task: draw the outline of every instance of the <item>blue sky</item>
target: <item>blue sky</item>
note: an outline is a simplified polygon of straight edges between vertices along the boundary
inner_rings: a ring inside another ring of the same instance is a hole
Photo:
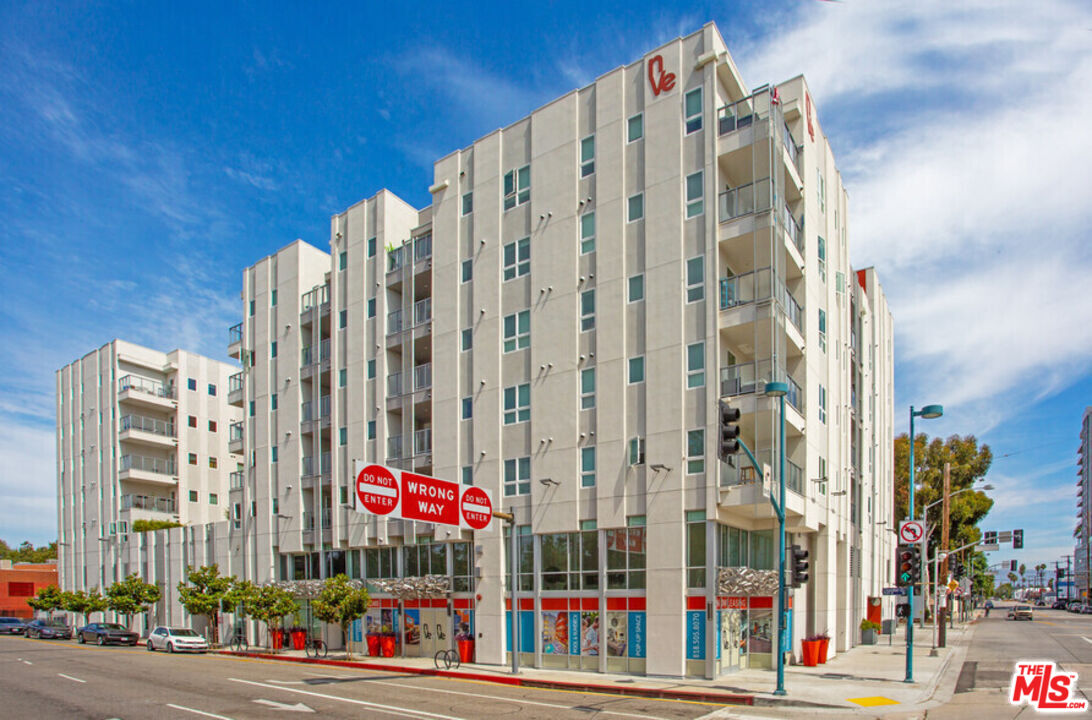
[[[1092,308],[1087,169],[1092,166],[1092,7],[1080,2],[798,1],[777,3],[686,3],[685,10],[654,3],[439,4],[432,7],[309,6],[299,3],[195,3],[168,8],[146,3],[0,4],[0,279],[0,538],[42,542],[55,537],[54,370],[116,336],[163,349],[181,346],[224,359],[226,331],[240,313],[238,293],[242,268],[298,237],[326,248],[330,215],[385,187],[418,206],[426,204],[433,160],[666,41],[714,19],[751,86],[805,74],[850,194],[851,254],[856,267],[877,266],[896,320],[897,429],[905,430],[907,405],[942,402],[947,415],[920,427],[933,434],[975,434],[993,446],[996,507],[985,524],[990,529],[1026,528],[1027,550],[997,554],[1035,564],[1071,552],[1075,512],[1076,451],[1081,413],[1092,401]]]

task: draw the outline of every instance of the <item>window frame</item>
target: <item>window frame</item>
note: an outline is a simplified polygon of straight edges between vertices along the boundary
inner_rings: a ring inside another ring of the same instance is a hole
[[[461,275],[460,284],[464,284],[473,280],[473,258],[467,258],[462,261],[461,266]]]
[[[472,396],[465,396],[461,398],[460,420],[464,420],[471,419],[473,415],[473,400]]]
[[[529,202],[531,185],[530,163],[524,165],[508,171],[503,175],[502,195],[504,212]],[[526,184],[522,183],[526,179]],[[508,189],[511,184],[511,190]]]
[[[596,311],[595,288],[591,288],[580,292],[580,331],[584,333],[595,329]],[[591,307],[589,312],[587,306],[588,302],[585,298],[590,298],[590,303]]]
[[[473,213],[473,189],[462,194],[461,199],[461,216],[466,216]]]
[[[690,219],[704,215],[704,168],[686,176],[684,182],[685,212],[686,219]],[[691,196],[691,179],[698,179],[700,186],[700,193],[696,196]]]
[[[644,138],[643,129],[643,111],[627,118],[627,144],[640,141]],[[633,123],[636,119],[638,126],[638,133],[636,137],[633,136]]]
[[[689,135],[701,131],[704,125],[703,119],[704,115],[704,94],[702,86],[698,86],[684,93],[683,100],[683,110],[685,131],[684,135]],[[698,99],[698,107],[696,112],[691,113],[689,108],[690,100],[695,95]]]
[[[516,385],[505,387],[503,391],[502,411],[504,425],[518,424],[530,421],[530,383],[520,383]],[[527,402],[521,403],[521,399]]]
[[[580,255],[586,255],[596,250],[596,225],[595,218],[596,214],[594,210],[590,210],[580,215],[579,226],[579,235]],[[590,233],[587,231],[590,225]]]
[[[645,289],[644,285],[645,275],[644,273],[638,273],[638,274],[631,276],[627,279],[627,304],[632,303],[643,302],[645,299]],[[634,297],[633,286],[635,280],[639,281],[640,293],[638,297]]]
[[[687,439],[686,458],[687,466],[686,475],[692,475],[701,474],[705,472],[705,428],[699,428],[687,431]],[[695,449],[695,440],[700,444],[700,448]]]
[[[644,219],[644,215],[643,198],[644,195],[643,191],[627,197],[627,223],[633,223]],[[635,200],[639,206],[638,216],[634,217],[634,204]]]
[[[628,358],[627,367],[627,385],[634,385],[644,383],[646,378],[645,367],[645,355],[641,355],[633,356]],[[639,379],[634,379],[634,374],[635,362],[640,371],[640,375]]]
[[[699,255],[687,259],[686,264],[686,286],[687,304],[697,302],[705,299],[705,270],[704,255]],[[698,281],[694,282],[693,274],[698,273]]]
[[[471,350],[473,346],[473,332],[472,328],[465,328],[461,330],[460,337],[460,352],[466,352]]]
[[[595,173],[595,134],[593,133],[581,139],[579,147],[580,157],[579,165],[580,167],[580,177],[585,178]],[[589,141],[591,150],[590,157],[587,156],[586,151]]]
[[[596,483],[596,467],[597,463],[596,454],[596,445],[581,448],[581,459],[580,482],[580,487],[595,487]],[[589,456],[591,460],[591,466],[589,470],[588,466],[588,460]]]
[[[503,354],[529,348],[531,331],[530,326],[529,308],[504,316],[502,323]]]
[[[705,386],[706,362],[705,364],[705,341],[701,341],[686,345],[687,377],[687,389],[701,388]],[[696,368],[693,367],[693,362],[695,355],[695,350],[697,350],[697,357],[700,361],[700,367]]]
[[[507,281],[528,275],[530,270],[530,236],[510,242],[504,245],[502,251],[502,280]]]
[[[596,367],[582,369],[580,372],[580,393],[580,409],[585,410],[594,408],[596,404]],[[591,379],[591,390],[587,389],[585,381],[589,376]]]
[[[521,457],[505,459],[502,480],[502,492],[506,497],[530,494],[530,480],[531,472],[529,455]]]

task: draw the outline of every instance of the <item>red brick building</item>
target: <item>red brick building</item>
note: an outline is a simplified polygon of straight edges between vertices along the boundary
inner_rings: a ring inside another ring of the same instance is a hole
[[[58,574],[56,562],[44,564],[21,564],[13,565],[10,560],[2,560],[0,564],[0,616],[11,616],[32,619],[34,612],[26,601],[45,587],[58,584]]]

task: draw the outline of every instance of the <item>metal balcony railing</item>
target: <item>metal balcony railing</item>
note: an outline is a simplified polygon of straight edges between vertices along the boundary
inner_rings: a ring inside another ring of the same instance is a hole
[[[405,263],[405,253],[404,255],[405,246],[388,249],[387,256],[388,261],[387,266],[387,272],[393,272],[403,267]]]
[[[331,414],[331,399],[330,395],[320,396],[320,418],[329,418]]]
[[[149,496],[134,494],[124,494],[121,498],[121,510],[140,509],[165,513],[176,513],[176,504],[173,498]]]
[[[392,334],[400,332],[403,328],[403,313],[400,309],[389,312],[387,318],[387,333]]]
[[[301,404],[301,422],[308,422],[314,420],[313,411],[313,401],[306,401]]]
[[[758,98],[754,94],[733,103],[729,103],[718,109],[718,134],[722,135],[752,126],[755,122],[764,119],[768,114],[768,91],[764,91],[766,98]]]
[[[230,472],[229,479],[231,490],[240,490],[243,488],[244,480],[244,473],[240,471]]]
[[[803,412],[802,392],[798,384],[782,367],[776,366],[772,360],[767,360],[745,362],[722,367],[720,376],[721,384],[721,396],[725,397],[764,392],[766,383],[774,381],[784,381],[789,388],[785,401],[801,412]]]
[[[421,390],[431,387],[432,374],[431,373],[431,363],[425,363],[414,368],[414,390]]]
[[[175,437],[175,427],[172,422],[136,415],[125,415],[120,420],[120,431],[135,430],[150,433],[167,437]]]
[[[387,381],[387,397],[396,397],[402,394],[402,373],[399,372],[388,374]]]
[[[228,393],[230,394],[243,391],[244,384],[243,372],[238,372],[230,376],[228,382]]]
[[[387,455],[390,458],[395,459],[399,459],[403,457],[403,438],[400,434],[399,436],[393,436],[388,438]]]
[[[798,223],[787,205],[783,205],[779,215],[779,221],[793,243],[802,254],[804,253],[804,244],[805,236],[803,230],[803,218]]]
[[[414,325],[420,325],[431,321],[432,317],[432,302],[430,297],[414,303]]]
[[[241,322],[234,325],[229,328],[229,345],[242,342],[243,332],[243,325]]]
[[[329,303],[329,285],[324,285],[315,288],[301,295],[301,312]]]
[[[423,455],[431,453],[431,428],[414,431],[414,455]]]
[[[243,423],[239,422],[230,424],[229,429],[229,442],[242,441],[243,439]]]
[[[314,456],[302,456],[301,475],[307,477],[316,475],[315,469]]]
[[[415,262],[423,260],[431,256],[432,252],[432,236],[429,234],[414,239],[414,258]]]
[[[176,475],[176,466],[173,458],[160,458],[137,455],[127,455],[121,456],[119,465],[120,471],[135,470],[165,475]]]
[[[304,511],[302,517],[302,531],[314,531],[314,513],[310,511]]]
[[[126,375],[119,379],[119,393],[128,390],[142,393],[164,398],[175,398],[174,388],[161,382],[133,375]]]
[[[719,222],[723,222],[752,213],[768,211],[773,207],[773,185],[768,177],[723,192],[718,195]]]
[[[785,283],[768,268],[763,268],[758,270],[727,278],[721,278],[719,285],[719,308],[723,310],[754,302],[773,298],[779,303],[790,321],[797,329],[802,331],[803,312],[802,308],[789,291]]]

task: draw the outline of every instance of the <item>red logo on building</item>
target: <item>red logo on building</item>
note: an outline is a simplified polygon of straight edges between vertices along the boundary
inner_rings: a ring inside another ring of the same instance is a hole
[[[676,76],[672,73],[665,72],[663,59],[661,55],[657,55],[649,60],[647,64],[649,82],[655,96],[673,89],[675,85]]]
[[[1030,704],[1038,710],[1069,711],[1079,711],[1083,712],[1087,710],[1087,700],[1077,697],[1077,674],[1058,670],[1054,661],[1032,661],[1017,663],[1013,677],[1010,694],[1010,703],[1014,705]]]

